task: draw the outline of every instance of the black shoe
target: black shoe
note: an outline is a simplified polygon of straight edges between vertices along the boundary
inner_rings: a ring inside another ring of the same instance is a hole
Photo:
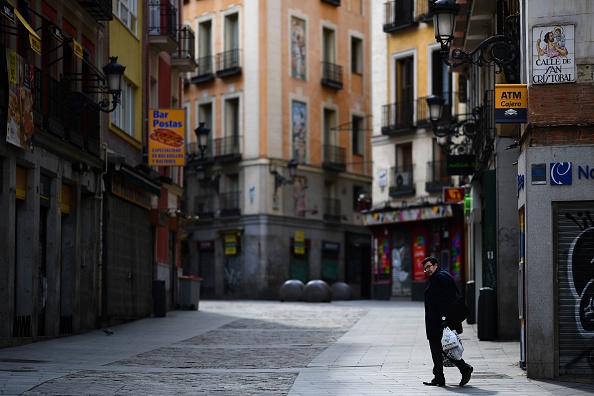
[[[428,382],[423,382],[424,385],[433,386],[445,386],[445,379],[440,381],[435,378]]]
[[[463,386],[467,384],[469,381],[471,377],[471,375],[473,371],[473,367],[469,365],[466,369],[462,374],[462,376],[459,386]]]

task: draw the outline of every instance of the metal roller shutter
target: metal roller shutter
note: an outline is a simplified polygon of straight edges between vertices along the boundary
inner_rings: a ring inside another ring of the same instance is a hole
[[[568,375],[577,376],[594,374],[594,201],[583,202],[563,202],[558,204],[556,215],[556,235],[558,271],[558,307],[559,345],[559,376]]]

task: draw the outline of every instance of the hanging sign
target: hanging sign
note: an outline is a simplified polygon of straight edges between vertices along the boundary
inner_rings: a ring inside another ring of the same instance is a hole
[[[301,255],[305,254],[305,240],[304,231],[300,231],[296,230],[294,234],[294,253],[297,254]]]
[[[164,166],[181,166],[185,165],[185,146],[184,142],[185,130],[185,109],[151,109],[149,121],[149,138],[148,157],[149,165]]]
[[[237,251],[236,233],[232,232],[233,233],[225,233],[224,237],[225,249],[225,255],[236,255]]]
[[[496,84],[495,89],[495,123],[527,123],[527,84]]]
[[[8,109],[6,131],[6,140],[7,142],[20,147],[28,151],[33,151],[33,138],[35,130],[33,116],[33,94],[32,90],[34,79],[33,68],[18,54],[10,48],[6,48],[5,53],[8,75]]]

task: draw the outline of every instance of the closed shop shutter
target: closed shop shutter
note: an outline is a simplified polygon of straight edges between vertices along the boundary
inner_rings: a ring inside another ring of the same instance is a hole
[[[594,201],[582,202],[562,202],[557,205],[556,218],[556,242],[558,269],[558,315],[559,337],[559,376],[568,375],[577,376],[594,374],[594,217]]]

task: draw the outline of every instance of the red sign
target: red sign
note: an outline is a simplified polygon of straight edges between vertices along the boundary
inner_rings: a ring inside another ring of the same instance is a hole
[[[443,202],[446,203],[458,203],[464,200],[465,192],[465,188],[460,188],[446,187],[444,188],[443,189]]]

